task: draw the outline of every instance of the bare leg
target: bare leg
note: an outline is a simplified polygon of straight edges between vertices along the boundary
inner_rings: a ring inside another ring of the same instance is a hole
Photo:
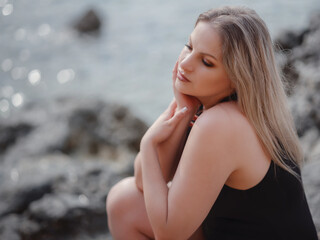
[[[108,195],[107,202],[107,208],[108,222],[109,228],[114,240],[144,240],[153,239],[154,237],[152,229],[148,219],[145,207],[143,195],[136,186],[134,177],[130,177],[122,180],[113,187],[110,191]]]
[[[143,194],[136,186],[134,177],[130,177],[124,179],[114,186],[110,191],[108,195],[107,202],[107,209],[108,221],[109,229],[114,239],[115,240],[147,240],[154,239],[154,235],[149,221],[147,216]],[[187,240],[204,240],[202,229],[201,227]]]

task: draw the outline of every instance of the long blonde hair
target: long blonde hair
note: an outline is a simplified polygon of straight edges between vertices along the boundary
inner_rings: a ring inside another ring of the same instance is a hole
[[[290,163],[298,165],[302,162],[303,156],[292,117],[289,110],[283,82],[275,62],[273,46],[269,32],[264,22],[254,10],[244,7],[224,7],[210,10],[200,15],[196,23],[196,25],[200,22],[209,22],[219,32],[222,40],[222,49],[223,63],[230,79],[234,85],[236,91],[238,104],[245,115],[254,127],[261,142],[275,163],[289,172],[297,176]],[[285,159],[289,159],[289,163]]]

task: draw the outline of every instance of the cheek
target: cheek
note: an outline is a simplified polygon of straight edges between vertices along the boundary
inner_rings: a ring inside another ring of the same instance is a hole
[[[202,81],[199,82],[203,87],[208,89],[209,91],[213,89],[217,90],[218,89],[224,89],[229,88],[231,87],[231,83],[227,76],[226,76],[219,71],[217,72],[209,72],[204,70],[203,74],[201,75]]]

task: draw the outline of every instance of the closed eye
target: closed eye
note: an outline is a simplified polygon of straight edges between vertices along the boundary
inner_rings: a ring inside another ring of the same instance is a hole
[[[208,67],[213,67],[213,64],[212,64],[208,62],[204,59],[202,59],[203,64]],[[192,51],[192,47],[188,44],[185,44],[185,47],[190,51]]]
[[[191,51],[192,49],[192,48],[189,44],[185,44],[186,48]]]
[[[213,64],[210,63],[203,59],[202,61],[205,66],[209,67],[213,67]]]

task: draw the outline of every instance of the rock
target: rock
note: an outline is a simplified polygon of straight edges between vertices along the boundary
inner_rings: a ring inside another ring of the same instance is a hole
[[[109,237],[105,207],[105,201],[110,188],[118,181],[125,177],[133,174],[133,161],[138,150],[139,142],[147,127],[143,122],[132,115],[129,110],[125,107],[96,100],[63,98],[51,101],[29,104],[15,114],[6,119],[1,119],[0,124],[2,144],[7,147],[2,151],[0,166],[0,239],[13,240],[46,240],[61,239],[68,240],[105,239]],[[12,137],[8,136],[9,132],[16,134]]]
[[[316,148],[317,141],[319,138],[319,132],[317,128],[315,127],[311,127],[300,139],[301,145],[305,156],[308,156],[308,159],[305,160],[310,160],[311,157],[315,155],[313,154],[311,154],[314,148]]]
[[[22,124],[14,126],[10,126],[4,127],[6,126],[0,126],[0,133],[1,131],[0,138],[0,155],[4,153],[10,146],[14,144],[16,140],[23,136],[27,134],[32,130],[32,126],[31,126],[27,124]]]
[[[91,9],[90,9],[74,24],[74,27],[78,32],[83,33],[91,33],[98,32],[100,29],[101,25],[101,21],[97,14],[95,10]]]
[[[19,227],[21,223],[21,220],[19,216],[13,214],[11,215],[10,215],[5,218],[0,218],[0,233],[1,239],[14,240],[21,240],[21,237],[19,233]]]
[[[305,68],[304,70],[300,69],[307,66],[307,70],[312,72],[319,67],[320,51],[320,16],[319,18],[320,13],[317,13],[312,16],[309,24],[307,28],[300,30],[294,31],[290,30],[283,33],[275,39],[275,45],[280,47],[276,49],[278,49],[278,54],[284,55],[286,60],[282,63],[282,69],[285,75],[292,84],[289,85],[293,86],[300,85],[305,77]],[[293,94],[292,89],[289,89],[289,93]],[[300,76],[302,73],[304,76]]]
[[[289,81],[292,87],[289,91],[290,95],[289,102],[305,156],[306,162],[302,169],[302,177],[305,190],[309,205],[319,236],[320,236],[320,179],[319,175],[320,169],[320,81],[320,12],[315,14],[311,17],[309,25],[304,29],[295,32],[291,30],[285,33],[275,41],[283,49],[287,49],[279,52],[280,56],[278,55],[279,62]]]
[[[23,181],[19,181],[18,184],[9,184],[1,188],[0,197],[1,200],[0,205],[0,218],[8,214],[15,213],[20,213],[24,211],[28,207],[30,203],[42,197],[47,193],[51,191],[51,187],[50,182],[47,181],[43,182],[35,181],[35,178],[27,178]]]
[[[281,51],[285,50],[284,51],[290,50],[297,46],[301,45],[304,39],[304,37],[308,32],[310,30],[294,31],[290,30],[280,34],[277,38],[275,42],[275,44]]]
[[[320,139],[318,136],[318,138],[315,143],[314,143],[310,153],[309,155],[309,159],[310,161],[314,161],[319,160],[320,156]]]
[[[23,124],[30,125],[33,129],[19,139],[14,146],[6,150],[2,161],[10,163],[14,161],[18,161],[26,156],[40,156],[44,154],[51,153],[61,152],[72,156],[85,155],[100,157],[106,157],[115,159],[119,158],[127,152],[138,152],[140,140],[147,127],[143,122],[135,117],[125,107],[114,104],[109,104],[98,101],[82,99],[58,99],[54,101],[40,104],[34,103],[28,105],[14,116],[5,120],[0,123],[0,127],[9,128]],[[119,118],[119,111],[122,111],[123,117]]]
[[[320,126],[320,99],[319,95],[320,87],[320,18],[320,13],[316,13],[311,18],[310,23],[307,28],[295,32],[291,30],[283,34],[274,41],[285,49],[291,49],[288,51],[282,51],[282,63],[282,69],[290,82],[292,87],[289,91],[290,95],[289,101],[298,130],[299,136],[303,136],[309,129],[315,126],[319,132]]]

